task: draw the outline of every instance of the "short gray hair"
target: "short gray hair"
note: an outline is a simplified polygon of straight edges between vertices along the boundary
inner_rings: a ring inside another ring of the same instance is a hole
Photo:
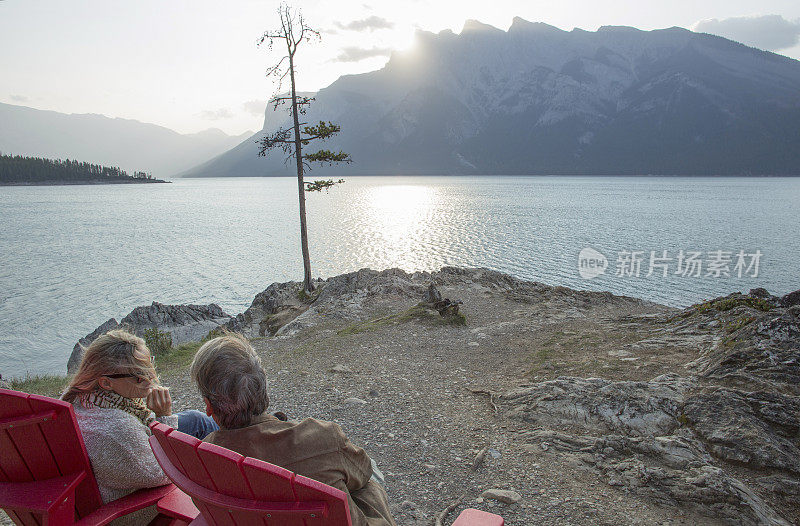
[[[246,338],[240,334],[228,333],[205,343],[197,352],[190,367],[190,375],[204,397],[208,400],[222,428],[231,429],[244,427],[250,424],[252,417],[262,414],[269,405],[266,374],[262,367],[260,359]]]

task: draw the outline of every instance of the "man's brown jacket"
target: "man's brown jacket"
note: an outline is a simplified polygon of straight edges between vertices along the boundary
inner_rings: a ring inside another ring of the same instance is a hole
[[[205,441],[227,448],[245,456],[260,459],[334,487],[348,494],[349,507],[353,526],[396,526],[389,509],[386,493],[379,483],[371,479],[372,469],[370,458],[363,449],[352,444],[337,424],[309,418],[300,422],[280,420],[267,413],[254,418],[249,426],[236,429],[221,429],[206,436]]]

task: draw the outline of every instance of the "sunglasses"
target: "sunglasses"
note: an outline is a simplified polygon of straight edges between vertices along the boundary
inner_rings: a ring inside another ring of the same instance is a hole
[[[102,375],[108,378],[134,378],[137,384],[139,384],[151,381],[151,378],[145,378],[138,376],[134,374],[124,373],[116,373],[114,374],[108,374]],[[150,361],[153,366],[155,365],[155,357],[151,355]]]
[[[110,374],[102,375],[108,378],[134,378],[137,384],[140,384],[151,381],[149,378],[143,378],[133,374],[128,374],[121,373],[117,374]]]

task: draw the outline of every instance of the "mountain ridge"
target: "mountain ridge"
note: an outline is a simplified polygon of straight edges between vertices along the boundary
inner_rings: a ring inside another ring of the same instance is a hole
[[[341,125],[343,133],[324,147],[348,151],[356,162],[350,166],[314,168],[313,175],[471,174],[724,175],[800,175],[800,62],[716,36],[676,27],[647,31],[625,26],[603,26],[594,32],[575,29],[568,31],[516,17],[507,32],[470,19],[460,33],[418,31],[413,50],[393,53],[382,70],[341,77],[316,94],[316,101],[307,114],[307,121],[330,120]],[[257,158],[255,141],[273,129],[261,131],[232,150],[186,172],[188,176],[293,175],[280,159]]]
[[[160,177],[170,176],[191,167],[208,158],[209,152],[213,155],[223,153],[249,136],[252,132],[231,136],[214,127],[192,134],[181,134],[163,126],[120,117],[110,117],[95,113],[64,113],[51,110],[43,110],[25,106],[0,103],[0,152],[50,158],[67,158],[110,166],[118,166],[130,171],[149,171]]]

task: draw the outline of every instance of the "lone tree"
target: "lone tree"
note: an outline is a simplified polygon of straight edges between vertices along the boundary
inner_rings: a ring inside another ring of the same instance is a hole
[[[268,151],[279,148],[287,155],[285,162],[295,161],[298,181],[298,185],[301,243],[304,267],[304,278],[303,287],[307,294],[313,291],[308,243],[305,200],[305,192],[318,191],[329,188],[344,181],[324,180],[304,182],[304,169],[311,169],[310,162],[334,164],[342,162],[347,163],[353,162],[349,154],[322,149],[313,153],[303,153],[303,147],[316,140],[325,141],[340,132],[340,126],[330,122],[320,121],[315,125],[300,121],[314,98],[297,95],[295,77],[295,56],[300,43],[321,39],[319,32],[307,26],[300,10],[295,10],[283,3],[278,10],[280,21],[280,27],[273,31],[265,32],[259,40],[259,45],[266,43],[271,51],[275,42],[286,45],[286,53],[277,64],[267,69],[267,76],[278,77],[278,93],[284,80],[288,77],[290,81],[290,91],[288,95],[274,95],[269,102],[275,112],[281,106],[288,104],[288,111],[292,118],[292,125],[287,128],[281,128],[259,140],[259,156],[266,156]]]

